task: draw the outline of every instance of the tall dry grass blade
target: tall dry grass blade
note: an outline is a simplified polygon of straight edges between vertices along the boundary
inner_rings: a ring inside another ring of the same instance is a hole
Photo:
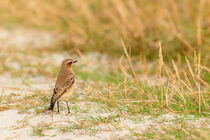
[[[186,102],[186,101],[183,94],[183,84],[182,86],[181,81],[178,71],[178,69],[173,59],[172,61],[173,65],[176,75],[176,76],[178,80],[178,87],[174,85],[175,89],[176,87],[177,92],[182,98],[185,104]],[[181,92],[180,90],[181,88]]]
[[[119,110],[118,99],[116,99],[116,97],[110,88],[109,90],[108,88],[108,95],[113,102],[112,102]]]
[[[197,57],[196,51],[194,51],[194,64],[195,72],[198,73],[197,60],[198,60]]]
[[[192,68],[189,62],[189,61],[186,56],[185,57],[189,71],[191,75],[192,76],[194,81],[196,84],[197,86],[197,80],[196,82],[195,76],[193,72]]]
[[[200,82],[198,82],[198,86],[199,98],[199,113],[201,113],[201,92],[200,89],[201,91],[200,86]],[[197,73],[199,80],[200,78],[200,67],[197,67],[198,71],[198,75]],[[198,65],[200,65],[200,61],[201,57],[199,53],[198,60]]]
[[[190,94],[194,93],[195,96],[196,94],[190,86],[188,85],[187,84],[185,81],[181,80],[181,82],[190,92]]]
[[[204,85],[208,88],[210,88],[209,83],[208,83],[202,79],[200,78],[201,77],[196,75],[196,78]]]
[[[121,57],[119,62],[119,66],[122,72],[123,72],[124,78],[123,85],[124,83],[124,93],[125,97],[124,100],[127,99],[127,92],[128,88],[127,81],[127,75],[128,75],[125,68],[122,63],[123,59],[123,57]]]
[[[177,76],[175,75],[174,74],[166,64],[164,64],[164,71],[166,72],[167,76],[169,79],[170,82],[172,80]]]
[[[196,85],[198,89],[199,92],[200,88],[200,83],[196,81],[196,80],[195,76],[196,78],[195,74],[194,74],[188,59],[186,58],[188,57],[185,57],[188,67],[189,70],[191,74]],[[201,103],[201,99],[200,101],[201,95],[200,97],[200,92],[197,94],[199,94],[198,97],[198,103],[199,109],[199,113],[201,113],[201,107],[200,109]],[[197,74],[200,74],[200,68],[198,72]],[[200,62],[200,58],[197,58],[199,59],[198,61],[199,64]],[[197,62],[193,62],[196,63],[197,63]],[[200,57],[200,55],[198,56]]]
[[[162,79],[161,81],[162,77],[162,73],[163,63],[164,65],[163,60],[162,51],[161,42],[159,42],[159,60],[158,58],[159,66],[159,74],[160,84],[161,96],[161,100],[163,103],[163,90]]]
[[[139,81],[137,77],[136,72],[135,73],[134,68],[129,55],[126,48],[125,44],[122,38],[121,37],[121,42],[124,50],[124,54],[125,53],[128,60],[133,74],[137,83],[139,83]]]
[[[200,65],[198,65],[198,67],[203,69],[210,73],[210,69],[204,66]]]
[[[205,81],[201,79],[200,75],[202,70],[203,70],[203,67],[199,67],[201,66],[200,62],[201,64],[201,55],[199,52],[198,57],[198,61],[196,66],[195,66],[197,69],[197,75],[195,75],[196,79],[198,79],[198,87],[199,101],[200,106],[199,111],[200,114],[202,110],[201,109],[201,104],[203,103],[205,107],[209,106],[207,105],[205,100],[201,91],[201,83],[202,83],[208,88],[209,88],[209,84],[205,82]]]
[[[176,75],[176,76],[178,80],[179,81],[180,81],[180,77],[178,71],[178,69],[173,59],[172,61],[173,65]]]
[[[164,63],[163,64],[163,60],[162,49],[161,42],[159,42],[159,62],[158,60],[159,64],[159,66],[160,74],[162,72],[162,68]]]
[[[197,99],[197,97],[196,93],[195,93],[191,83],[185,71],[184,72],[183,71],[186,82],[184,81],[181,82],[192,92],[190,93],[193,93],[196,97]],[[187,82],[187,85],[186,83]],[[184,83],[185,83],[185,84],[184,84]]]

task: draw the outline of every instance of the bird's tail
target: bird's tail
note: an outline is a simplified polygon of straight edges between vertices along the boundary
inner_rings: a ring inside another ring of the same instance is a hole
[[[49,105],[48,111],[49,110],[53,110],[54,106],[55,106],[56,100],[53,96],[51,99],[50,107]]]

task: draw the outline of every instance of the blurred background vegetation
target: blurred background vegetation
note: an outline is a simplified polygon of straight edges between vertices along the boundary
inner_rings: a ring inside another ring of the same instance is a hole
[[[193,56],[195,50],[196,51],[201,52],[204,64],[209,64],[210,38],[210,1],[206,0],[124,0],[0,0],[0,22],[1,26],[11,29],[19,27],[30,28],[38,30],[45,30],[64,34],[67,36],[55,48],[58,50],[64,50],[72,52],[79,50],[83,53],[97,51],[97,52],[106,53],[116,56],[124,54],[120,38],[123,38],[129,51],[132,56],[142,56],[154,61],[158,55],[158,42],[161,41],[163,49],[163,53],[166,58],[180,59],[183,56]]]

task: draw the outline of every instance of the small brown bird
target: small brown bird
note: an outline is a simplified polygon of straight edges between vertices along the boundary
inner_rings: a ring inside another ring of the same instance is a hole
[[[57,110],[59,113],[59,101],[62,100],[66,101],[66,104],[68,109],[68,113],[69,115],[70,111],[68,104],[68,98],[71,94],[72,93],[75,81],[75,75],[72,70],[72,65],[77,62],[77,61],[70,59],[66,59],[62,62],[59,74],[57,79],[56,82],[55,86],[51,100],[50,107],[49,106],[48,110],[53,110],[55,104],[57,101]]]

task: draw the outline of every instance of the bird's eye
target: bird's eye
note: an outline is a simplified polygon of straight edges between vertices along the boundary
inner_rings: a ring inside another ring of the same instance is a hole
[[[67,63],[70,64],[72,64],[72,62]]]

